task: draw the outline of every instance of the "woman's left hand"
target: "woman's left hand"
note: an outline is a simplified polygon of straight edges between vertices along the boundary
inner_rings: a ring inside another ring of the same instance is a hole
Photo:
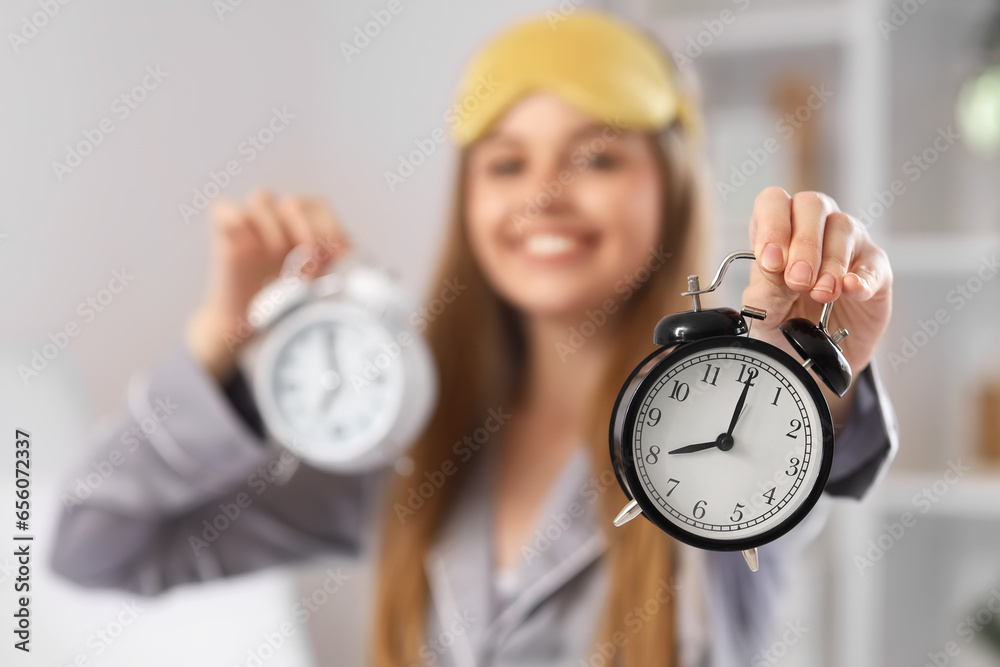
[[[831,197],[817,192],[800,192],[792,196],[780,187],[768,187],[757,196],[749,228],[749,239],[757,260],[748,286],[743,293],[743,304],[767,310],[766,320],[753,324],[752,335],[790,352],[797,359],[778,327],[792,317],[803,317],[818,323],[823,304],[837,300],[829,325],[830,333],[844,327],[851,335],[841,343],[842,350],[856,377],[869,363],[888,325],[891,313],[892,272],[886,253],[872,241],[864,226],[840,210]],[[841,399],[820,383],[831,405],[836,423],[844,424],[853,400],[853,388]]]

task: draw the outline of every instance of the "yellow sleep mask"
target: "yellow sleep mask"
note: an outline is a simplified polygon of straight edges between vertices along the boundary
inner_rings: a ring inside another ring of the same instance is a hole
[[[452,140],[461,147],[476,140],[515,102],[526,94],[543,91],[553,93],[584,112],[602,121],[641,131],[654,131],[664,128],[676,119],[689,131],[696,131],[697,115],[678,86],[673,72],[659,47],[641,32],[610,16],[594,11],[578,10],[566,17],[554,12],[516,24],[485,45],[470,62],[460,81],[455,103],[448,113]]]

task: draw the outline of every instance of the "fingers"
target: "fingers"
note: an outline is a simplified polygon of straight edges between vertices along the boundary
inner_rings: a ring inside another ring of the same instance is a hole
[[[244,205],[221,198],[215,200],[212,205],[211,217],[218,234],[222,237],[243,247],[257,243],[271,260],[282,261],[294,246],[304,245],[311,259],[304,268],[307,273],[313,273],[334,258],[342,256],[349,244],[332,211],[321,199],[298,195],[283,196],[279,201],[268,189],[258,188],[253,191]]]
[[[838,295],[842,280],[850,261],[854,230],[847,216],[840,213],[832,199],[822,193],[804,192],[791,196],[781,188],[771,187],[762,191],[756,199],[750,227],[751,240],[761,273],[768,282],[785,294],[809,292],[820,301],[829,301],[831,294]],[[827,225],[832,225],[828,235]]]
[[[334,214],[322,200],[305,197],[285,197],[280,204],[281,214],[289,219],[291,223],[303,230],[308,248],[310,259],[301,267],[305,274],[316,274],[332,260],[342,256],[347,251],[348,245],[347,240]]]
[[[847,214],[837,211],[827,216],[822,244],[822,261],[819,266],[818,277],[809,295],[818,302],[827,303],[839,298],[842,292],[844,278],[854,257],[855,249],[861,230]]]
[[[349,241],[334,212],[320,199],[305,199],[304,204],[305,214],[309,219],[316,234],[316,242],[319,248],[325,250],[326,254],[341,255],[349,246]]]
[[[792,232],[784,278],[787,285],[793,290],[799,292],[810,291],[815,283],[823,256],[824,235],[827,216],[837,209],[827,196],[815,192],[800,192],[792,197]]]
[[[782,272],[786,265],[787,251],[791,238],[791,197],[780,187],[769,187],[762,191],[756,198],[750,226],[750,240],[762,274],[768,282],[779,288],[785,288]]]
[[[849,266],[849,271],[843,279],[843,293],[845,297],[857,301],[867,301],[891,287],[893,276],[890,263],[885,252],[865,236],[859,244],[859,249]]]
[[[247,211],[250,222],[259,234],[271,257],[277,259],[283,259],[295,244],[293,232],[287,222],[276,214],[274,197],[269,191],[262,189],[256,189],[251,196],[247,207]]]
[[[870,239],[864,227],[848,215],[840,211],[833,200],[822,193],[804,192],[791,196],[781,188],[771,187],[762,191],[756,199],[750,226],[750,237],[760,272],[774,296],[792,300],[806,291],[815,302],[829,303],[843,296],[859,302],[870,299],[892,285],[892,272],[886,253]]]
[[[243,209],[234,202],[223,198],[218,198],[212,202],[210,209],[210,219],[218,235],[228,237],[238,241],[256,237],[256,233],[253,231],[245,217]]]
[[[293,233],[297,244],[312,243],[315,236],[313,228],[303,210],[303,198],[295,196],[285,196],[277,203],[276,213],[284,223]]]
[[[253,221],[246,207],[227,199],[219,198],[211,203],[210,216],[213,229],[212,244],[218,257],[213,264],[213,269],[225,271],[228,264],[254,261],[264,253],[265,258],[271,258],[271,252],[266,248],[264,240],[258,227]]]

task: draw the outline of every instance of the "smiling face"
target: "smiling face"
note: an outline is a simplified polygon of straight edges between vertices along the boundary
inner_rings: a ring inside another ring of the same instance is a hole
[[[635,272],[659,248],[662,210],[662,186],[653,140],[647,135],[603,124],[552,95],[541,93],[523,98],[496,122],[490,133],[470,147],[467,161],[465,218],[473,251],[491,285],[515,307],[530,316],[573,319],[617,295],[615,285]]]

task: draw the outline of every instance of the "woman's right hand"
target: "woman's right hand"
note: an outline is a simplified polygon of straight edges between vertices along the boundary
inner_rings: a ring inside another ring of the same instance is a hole
[[[279,274],[286,256],[292,248],[304,243],[310,260],[302,269],[302,276],[307,279],[316,278],[330,261],[342,257],[349,247],[345,236],[330,208],[321,199],[294,195],[277,198],[266,189],[257,188],[243,205],[223,198],[214,200],[209,212],[212,235],[211,263],[205,293],[201,304],[188,320],[184,335],[190,353],[220,382],[233,370],[238,349],[248,341],[247,309],[256,293]]]

